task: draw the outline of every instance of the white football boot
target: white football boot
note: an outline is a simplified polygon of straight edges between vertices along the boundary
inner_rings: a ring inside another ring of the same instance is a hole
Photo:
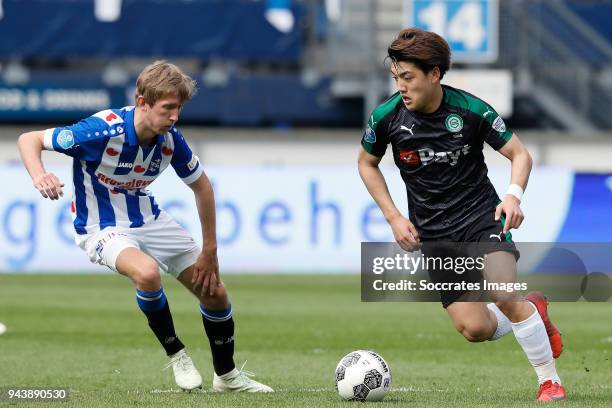
[[[185,349],[183,349],[178,352],[170,356],[171,359],[169,364],[165,368],[172,367],[176,383],[182,390],[189,391],[201,387],[202,383],[201,375],[195,367],[191,358],[187,353]]]
[[[275,392],[272,388],[264,384],[258,382],[250,378],[255,374],[242,370],[246,362],[245,362],[239,371],[236,367],[230,372],[220,376],[218,376],[215,372],[213,380],[213,391],[218,392],[260,392],[264,393]]]

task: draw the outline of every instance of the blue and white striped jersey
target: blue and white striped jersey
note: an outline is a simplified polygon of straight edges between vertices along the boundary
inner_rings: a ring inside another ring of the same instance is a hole
[[[134,126],[134,106],[120,109],[111,109],[99,112],[71,126],[47,129],[44,135],[44,144],[46,149],[60,152],[73,157],[73,188],[72,211],[73,223],[77,234],[88,234],[99,231],[110,226],[137,228],[159,216],[160,210],[154,198],[146,188],[171,164],[178,175],[187,185],[193,182],[204,172],[197,156],[193,154],[181,133],[174,126],[164,135],[158,135],[155,145],[146,148],[139,145]]]

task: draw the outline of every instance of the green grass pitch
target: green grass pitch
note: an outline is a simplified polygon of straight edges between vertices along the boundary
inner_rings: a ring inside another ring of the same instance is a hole
[[[237,366],[248,360],[245,368],[258,374],[255,378],[278,390],[272,395],[216,394],[210,392],[212,377],[211,360],[196,301],[169,276],[163,279],[179,336],[187,346],[204,378],[204,390],[189,394],[178,392],[170,370],[162,371],[167,359],[137,308],[133,289],[126,278],[110,275],[0,275],[0,320],[8,326],[8,332],[0,337],[0,387],[68,387],[71,393],[69,403],[20,403],[15,406],[110,407],[130,406],[283,407],[348,407],[355,403],[340,401],[334,389],[334,368],[340,357],[355,349],[371,349],[380,353],[390,365],[393,377],[393,390],[379,406],[434,407],[438,406],[485,407],[535,406],[536,377],[526,358],[511,334],[496,342],[468,343],[454,330],[440,305],[432,303],[361,303],[358,275],[230,275],[224,277],[234,307],[236,326]],[[565,351],[556,364],[568,391],[568,400],[562,405],[586,407],[612,406],[612,303],[582,303],[553,303],[550,314],[564,333]]]

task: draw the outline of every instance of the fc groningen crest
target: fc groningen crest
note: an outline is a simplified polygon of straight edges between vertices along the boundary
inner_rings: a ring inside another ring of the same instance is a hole
[[[456,114],[451,114],[446,118],[445,123],[445,125],[448,130],[452,132],[459,132],[462,130],[463,126],[463,122],[462,117]]]

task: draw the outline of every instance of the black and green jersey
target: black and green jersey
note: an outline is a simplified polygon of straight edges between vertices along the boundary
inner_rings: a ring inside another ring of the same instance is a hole
[[[375,109],[369,120],[361,142],[364,149],[375,156],[382,157],[389,143],[392,147],[394,159],[407,189],[409,217],[423,238],[443,238],[464,228],[497,205],[499,198],[487,175],[488,171],[483,157],[483,145],[485,141],[496,150],[500,149],[513,135],[492,107],[480,99],[464,91],[443,85],[444,98],[441,105],[435,112],[428,114],[410,111],[404,105],[400,95],[396,93]]]

